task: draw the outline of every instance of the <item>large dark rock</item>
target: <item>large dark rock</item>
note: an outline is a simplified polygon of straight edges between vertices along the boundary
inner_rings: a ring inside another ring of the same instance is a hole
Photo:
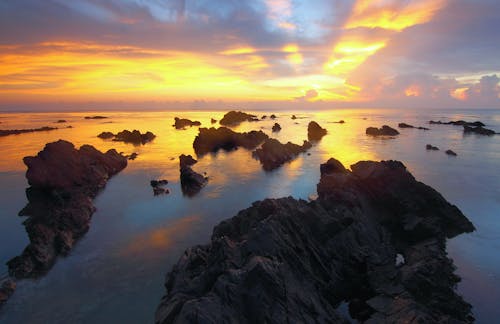
[[[269,138],[263,143],[262,147],[257,149],[253,153],[260,161],[262,165],[264,170],[269,171],[279,167],[283,164],[292,160],[301,153],[305,152],[312,147],[311,143],[305,140],[302,146],[289,142],[285,144],[280,143],[279,141],[275,139]]]
[[[474,227],[456,207],[450,204],[435,190],[415,180],[402,163],[394,161],[378,162],[359,162],[351,167],[352,172],[345,169],[340,162],[332,159],[322,166],[321,178],[318,188],[319,199],[311,202],[289,198],[261,200],[215,227],[210,244],[189,248],[166,277],[166,292],[156,313],[156,323],[340,323],[344,321],[337,307],[344,301],[348,301],[350,315],[358,321],[376,323],[472,323],[471,307],[454,290],[459,279],[454,273],[454,267],[445,250],[445,239],[461,233],[473,231]]]
[[[22,129],[4,130],[0,130],[0,137],[5,136],[12,135],[16,135],[26,133],[38,132],[47,131],[57,130],[59,128],[53,127],[44,126],[44,127],[37,128],[33,129]]]
[[[308,140],[311,141],[318,141],[324,136],[327,134],[327,130],[321,127],[317,122],[313,121],[311,121],[308,125]]]
[[[193,196],[197,194],[208,182],[208,178],[196,172],[192,169],[192,165],[196,164],[198,162],[190,155],[183,155],[179,156],[181,189],[184,195],[189,196]]]
[[[479,121],[471,122],[467,122],[462,120],[445,122],[439,121],[431,121],[433,120],[429,121],[429,124],[448,125],[463,126],[477,127],[481,126],[481,127],[485,126],[485,124]]]
[[[26,177],[30,186],[26,191],[29,203],[19,214],[23,216],[29,216],[24,223],[30,242],[21,255],[14,258],[7,263],[10,275],[17,278],[36,277],[46,272],[55,261],[58,255],[64,255],[68,253],[77,239],[87,232],[92,214],[96,210],[91,201],[105,185],[108,179],[126,167],[127,159],[113,150],[103,153],[88,145],[83,145],[80,149],[76,149],[71,142],[61,140],[47,144],[43,150],[33,157],[25,157],[23,161],[28,167]]]
[[[380,128],[373,127],[369,127],[366,129],[366,133],[367,135],[376,136],[392,136],[399,135],[399,132],[393,128],[390,127],[386,125],[384,125]]]
[[[495,135],[495,132],[492,130],[482,127],[483,126],[472,127],[465,125],[463,126],[464,130],[463,129],[464,134],[474,134],[490,136]]]
[[[221,125],[226,126],[236,126],[245,121],[256,121],[260,120],[255,115],[249,114],[239,111],[231,111],[227,113],[223,116],[223,117],[219,122]]]
[[[173,126],[177,129],[184,129],[187,127],[197,126],[201,126],[201,122],[197,121],[192,121],[188,119],[181,118],[175,117],[174,120],[175,121]]]
[[[421,127],[416,127],[412,125],[404,123],[399,123],[398,126],[400,128],[412,128],[424,130],[429,130],[429,128]]]
[[[156,136],[152,132],[148,131],[142,135],[140,131],[136,130],[131,131],[127,130],[124,130],[116,134],[109,132],[103,132],[96,136],[102,139],[112,139],[113,141],[117,141],[134,144],[135,145],[145,144],[152,141]]]
[[[237,133],[226,127],[221,127],[219,128],[200,128],[199,133],[196,137],[193,143],[193,147],[197,155],[202,155],[211,152],[216,152],[220,149],[226,150],[228,151],[233,150],[240,146],[247,149],[253,149],[269,137],[264,132],[260,131],[253,131],[241,133]]]

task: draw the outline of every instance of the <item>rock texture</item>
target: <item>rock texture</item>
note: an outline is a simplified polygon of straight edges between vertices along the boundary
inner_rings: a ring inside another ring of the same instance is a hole
[[[217,128],[199,128],[199,134],[194,138],[193,147],[197,155],[202,155],[211,152],[216,152],[220,149],[228,151],[236,149],[238,147],[242,147],[248,149],[253,149],[269,137],[264,132],[260,131],[253,131],[241,133],[235,132],[228,128],[224,127]]]
[[[400,128],[413,128],[423,130],[429,130],[429,128],[423,127],[416,127],[412,125],[404,123],[399,123],[398,126]]]
[[[366,133],[367,135],[376,136],[393,136],[401,134],[397,131],[397,130],[386,125],[384,125],[380,128],[373,127],[369,127],[366,129]]]
[[[148,131],[143,134],[137,130],[130,131],[128,130],[124,130],[116,134],[109,132],[104,132],[100,133],[97,137],[104,139],[111,139],[114,141],[118,141],[132,144],[137,145],[145,144],[152,141],[156,136],[152,132]]]
[[[251,207],[215,227],[210,244],[189,248],[166,277],[166,292],[156,313],[156,323],[342,323],[344,319],[336,308],[344,301],[348,302],[350,315],[361,322],[374,323],[472,323],[471,307],[453,290],[459,278],[453,273],[454,267],[445,250],[445,239],[461,233],[473,231],[474,227],[456,207],[450,204],[435,190],[415,180],[402,163],[395,161],[370,162],[364,161],[351,166],[352,172],[345,169],[339,161],[332,159],[321,167],[321,179],[318,185],[318,200],[310,202],[291,198],[269,199],[253,203]]]
[[[39,132],[46,131],[50,131],[58,129],[59,128],[53,127],[44,126],[44,127],[37,128],[33,129],[24,129],[4,130],[0,130],[0,137],[5,136],[12,135],[16,135],[26,133]]]
[[[269,171],[279,167],[285,163],[291,161],[298,155],[305,152],[312,147],[311,143],[307,141],[304,141],[303,145],[298,145],[290,142],[283,144],[276,139],[268,138],[263,144],[261,148],[259,148],[252,153],[258,158],[262,165],[264,170]]]
[[[311,121],[308,125],[308,140],[311,141],[318,141],[324,136],[327,134],[327,130],[321,127],[317,122],[313,121]]]
[[[177,129],[184,129],[187,127],[197,126],[201,126],[201,122],[197,121],[192,121],[188,119],[181,118],[175,117],[174,119],[174,123],[173,127],[174,127]]]
[[[495,132],[492,130],[485,128],[481,126],[473,127],[465,125],[463,126],[464,130],[463,129],[464,134],[474,134],[490,136],[495,135]]]
[[[20,212],[20,216],[29,216],[24,223],[30,242],[21,255],[12,259],[7,263],[10,275],[17,278],[36,277],[46,272],[55,261],[57,256],[67,254],[73,246],[76,240],[87,232],[92,214],[96,210],[91,201],[105,185],[109,178],[125,168],[128,160],[114,150],[110,150],[105,153],[100,152],[90,145],[83,145],[80,149],[76,149],[71,142],[61,140],[47,144],[43,150],[33,157],[25,157],[23,161],[28,167],[26,177],[30,186],[26,191],[29,204]]]
[[[220,125],[227,126],[236,126],[245,121],[256,121],[260,120],[255,115],[249,114],[239,111],[231,111],[227,113],[226,113],[220,121],[219,120]]]
[[[480,126],[482,127],[486,125],[485,124],[479,121],[471,122],[467,122],[462,120],[445,122],[439,121],[431,121],[433,120],[429,121],[429,124],[448,125],[463,126],[477,127]]]
[[[183,194],[189,196],[193,196],[199,192],[208,182],[208,178],[196,172],[192,169],[192,165],[196,164],[198,162],[190,155],[186,155],[182,154],[179,158],[180,170],[180,175],[181,187]]]

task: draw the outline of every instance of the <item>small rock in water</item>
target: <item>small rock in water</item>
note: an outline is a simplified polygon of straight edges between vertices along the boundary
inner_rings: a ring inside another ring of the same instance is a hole
[[[393,136],[401,134],[396,130],[386,125],[384,125],[380,128],[373,127],[369,127],[366,129],[366,133],[367,135],[376,136]]]
[[[453,156],[457,156],[457,154],[453,151],[449,149],[449,151],[448,149],[445,153],[448,155]]]
[[[439,150],[439,148],[430,144],[427,144],[426,146],[426,150]]]
[[[272,128],[272,131],[275,132],[279,132],[281,130],[281,126],[277,123],[275,123]]]
[[[273,114],[269,117],[272,119],[276,119],[278,117],[274,114]]]
[[[317,122],[313,121],[311,121],[308,125],[308,139],[311,141],[318,141],[324,136],[327,134],[327,130],[321,127]]]

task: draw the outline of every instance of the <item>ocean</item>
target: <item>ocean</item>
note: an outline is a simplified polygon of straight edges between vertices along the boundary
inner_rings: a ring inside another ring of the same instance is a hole
[[[48,274],[37,280],[21,280],[15,293],[0,311],[0,323],[95,323],[106,322],[135,323],[152,322],[156,308],[163,294],[165,276],[187,247],[209,242],[213,226],[259,199],[289,196],[307,199],[316,192],[316,185],[320,178],[319,165],[333,156],[347,166],[361,160],[401,160],[418,180],[432,186],[450,202],[458,206],[476,227],[477,231],[448,240],[447,249],[457,268],[456,273],[463,278],[456,288],[471,305],[478,323],[491,323],[500,317],[500,254],[500,136],[464,135],[460,126],[427,124],[429,120],[451,120],[482,121],[491,129],[500,132],[500,110],[422,110],[402,109],[333,109],[329,111],[254,112],[257,116],[276,114],[278,119],[242,123],[235,131],[261,130],[283,142],[291,141],[300,145],[307,137],[307,125],[312,119],[328,130],[328,134],[307,153],[271,172],[266,172],[247,149],[204,155],[193,168],[209,175],[209,184],[195,197],[184,197],[180,189],[178,155],[194,154],[192,143],[198,132],[197,127],[177,131],[172,125],[176,116],[200,121],[203,127],[211,127],[210,118],[221,119],[225,111],[204,112],[166,111],[144,112],[123,112],[111,111],[89,112],[0,113],[0,129],[20,129],[46,126],[61,127],[57,130],[0,137],[0,273],[7,273],[5,262],[22,252],[29,241],[18,213],[27,203],[25,191],[28,185],[25,176],[26,168],[22,161],[23,156],[36,155],[47,143],[62,139],[70,141],[78,147],[88,143],[100,150],[115,149],[126,154],[139,153],[137,159],[129,162],[128,167],[110,180],[94,202],[97,210],[93,216],[90,230],[75,246],[68,256],[59,258]],[[117,132],[124,129],[150,131],[158,136],[153,142],[138,146],[96,138],[103,131]],[[366,127],[387,125],[396,128],[399,122],[428,127],[429,131],[414,129],[398,129],[401,134],[391,139],[374,138],[365,134]],[[171,194],[154,196],[149,182],[154,179],[167,179]],[[276,122],[281,125],[282,131],[273,134],[270,127]],[[438,146],[440,151],[426,151],[425,144]],[[446,149],[451,149],[459,155],[455,157],[444,154]],[[95,115],[104,115],[107,119],[83,119]],[[54,123],[63,118],[67,123]],[[299,117],[292,121],[292,113]],[[334,123],[344,119],[344,124]]]

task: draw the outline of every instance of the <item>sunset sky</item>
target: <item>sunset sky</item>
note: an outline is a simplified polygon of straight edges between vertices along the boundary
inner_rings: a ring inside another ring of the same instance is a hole
[[[0,109],[14,109],[18,107],[42,107],[95,102],[110,106],[156,102],[166,106],[219,106],[230,103],[257,107],[357,107],[500,108],[500,0],[312,0],[183,0],[0,0]]]

